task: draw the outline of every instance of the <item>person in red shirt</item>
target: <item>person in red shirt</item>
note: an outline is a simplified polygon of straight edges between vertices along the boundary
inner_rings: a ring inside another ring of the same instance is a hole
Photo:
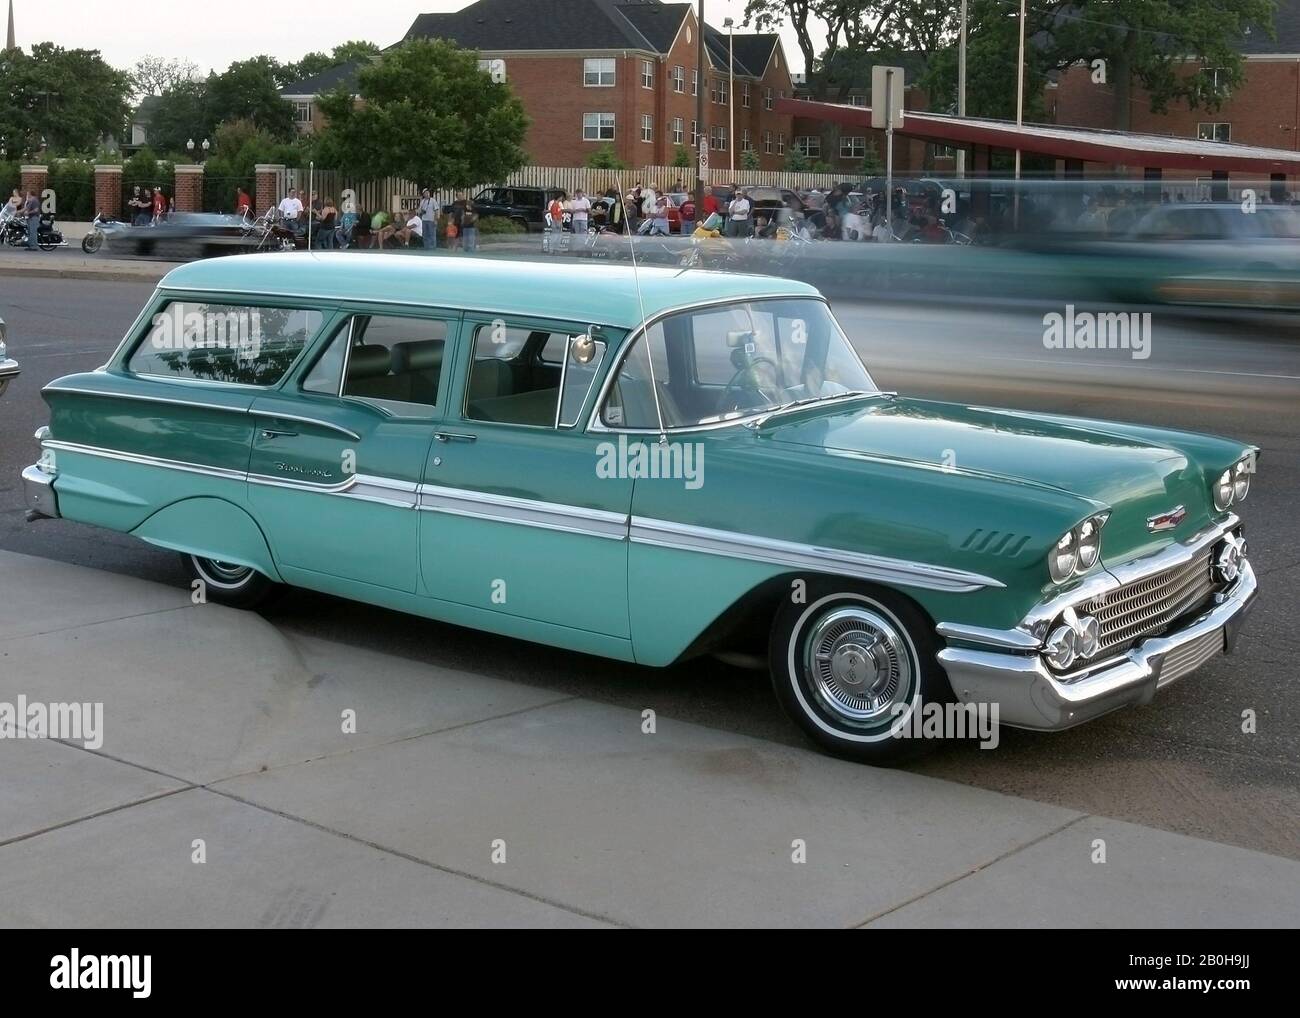
[[[703,214],[700,218],[702,221],[712,214],[720,212],[720,205],[717,198],[710,188],[705,193],[701,203],[701,206]]]
[[[236,214],[242,217],[247,217],[251,215],[251,200],[248,194],[244,188],[240,187],[237,189],[236,210]]]
[[[153,221],[156,223],[164,217],[167,209],[167,200],[161,188],[154,188],[152,203]]]
[[[548,212],[552,229],[557,231],[563,229],[563,201],[567,195],[562,191],[558,196],[553,197],[548,206]]]

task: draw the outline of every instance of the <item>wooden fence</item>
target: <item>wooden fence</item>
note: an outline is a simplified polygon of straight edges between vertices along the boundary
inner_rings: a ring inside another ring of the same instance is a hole
[[[650,166],[627,170],[594,169],[583,167],[548,167],[528,166],[512,174],[504,181],[486,182],[463,190],[472,195],[489,186],[512,186],[558,188],[569,194],[580,188],[588,193],[602,193],[614,185],[624,194],[638,182],[670,190],[680,181],[686,190],[694,190],[694,169],[668,166]],[[423,185],[396,177],[361,182],[340,171],[301,167],[286,170],[285,188],[293,187],[301,191],[309,188],[319,195],[342,201],[349,190],[358,208],[365,211],[384,209],[395,212],[394,199],[418,199]],[[734,175],[725,167],[710,170],[710,184],[727,184],[734,180],[742,185],[829,189],[845,178],[835,174],[737,170]],[[440,204],[449,204],[459,196],[461,190],[439,189],[432,194]]]

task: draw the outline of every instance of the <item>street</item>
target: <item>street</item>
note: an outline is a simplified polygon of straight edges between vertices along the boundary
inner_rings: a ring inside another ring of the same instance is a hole
[[[1260,473],[1242,512],[1261,589],[1259,602],[1235,655],[1215,660],[1144,707],[1126,709],[1059,735],[1005,731],[995,752],[971,745],[946,745],[905,769],[1059,807],[1300,859],[1300,631],[1300,540],[1294,524],[1300,482],[1300,330],[1284,316],[1214,322],[1184,312],[1152,308],[1151,356],[1139,361],[1123,350],[1046,350],[1041,306],[998,306],[994,294],[981,306],[836,301],[835,310],[880,387],[948,400],[1125,420],[1218,433],[1262,446]],[[380,651],[429,668],[432,683],[460,674],[509,680],[556,697],[581,697],[619,708],[652,708],[662,717],[794,747],[804,743],[777,708],[766,675],[703,659],[660,672],[482,634],[311,593],[295,592],[268,616],[274,628],[328,656],[330,644],[359,652]],[[64,521],[25,522],[18,472],[39,456],[32,432],[47,421],[40,386],[61,375],[98,366],[108,356],[153,289],[148,283],[8,276],[0,313],[8,324],[10,351],[24,371],[0,402],[0,549],[183,587],[186,581],[176,556],[130,538]],[[1258,716],[1258,732],[1242,734],[1242,712]]]

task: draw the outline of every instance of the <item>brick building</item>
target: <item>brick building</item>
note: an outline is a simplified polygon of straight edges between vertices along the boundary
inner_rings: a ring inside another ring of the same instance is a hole
[[[504,76],[532,120],[524,143],[531,159],[538,165],[578,166],[602,146],[611,146],[617,158],[631,166],[672,164],[678,144],[691,150],[698,129],[710,137],[711,165],[726,166],[734,155],[738,170],[744,151],[753,151],[761,170],[781,170],[791,143],[791,117],[775,112],[775,101],[792,95],[791,73],[777,34],[736,33],[731,37],[734,96],[728,71],[728,34],[706,25],[704,31],[706,65],[701,82],[697,70],[698,23],[691,3],[662,3],[657,0],[479,0],[458,12],[419,15],[405,38],[443,38],[479,52],[483,68]],[[312,131],[322,126],[314,98],[327,89],[355,79],[357,65],[344,65],[281,90],[282,98],[294,103],[302,131]],[[704,125],[697,125],[697,89],[704,89]]]

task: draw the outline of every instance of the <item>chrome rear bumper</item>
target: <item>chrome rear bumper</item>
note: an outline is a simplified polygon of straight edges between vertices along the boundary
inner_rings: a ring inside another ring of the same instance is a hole
[[[24,469],[21,474],[29,520],[37,518],[59,518],[58,497],[53,487],[54,475],[46,472],[39,463]]]
[[[1244,562],[1238,579],[1204,611],[1166,634],[1140,641],[1113,664],[1076,681],[1065,682],[1052,675],[1039,653],[1009,653],[961,648],[945,648],[937,656],[948,675],[954,693],[961,702],[998,703],[1001,722],[1011,726],[1037,730],[1063,730],[1126,705],[1150,702],[1157,689],[1186,675],[1220,652],[1230,652],[1256,597],[1257,583],[1249,561]]]

